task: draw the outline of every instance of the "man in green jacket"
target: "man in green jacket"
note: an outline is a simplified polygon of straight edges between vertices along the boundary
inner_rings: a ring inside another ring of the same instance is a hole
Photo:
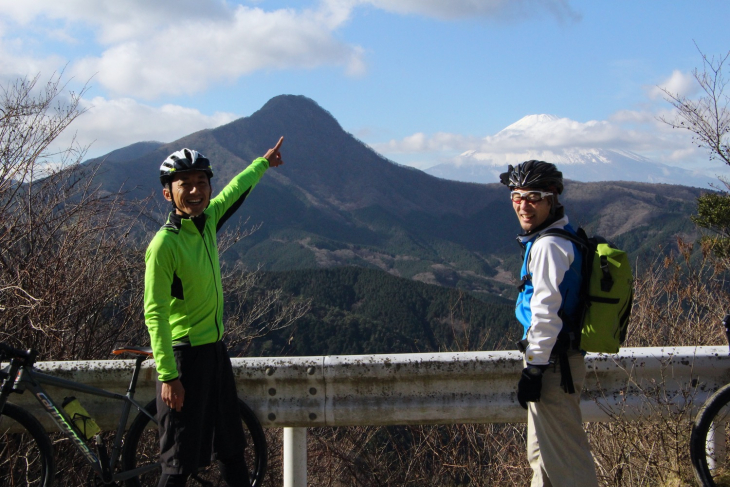
[[[243,457],[245,439],[238,412],[237,396],[231,363],[223,342],[223,296],[216,233],[230,216],[236,211],[269,167],[277,167],[283,163],[279,150],[283,142],[283,137],[264,156],[256,159],[211,200],[211,180],[213,173],[209,160],[197,151],[186,149],[171,154],[160,166],[160,175],[164,197],[174,205],[167,222],[152,239],[145,256],[146,266],[144,304],[145,316],[158,373],[157,398],[162,470],[159,487],[184,486],[189,475],[216,458],[226,482],[233,487],[250,486],[248,473]]]

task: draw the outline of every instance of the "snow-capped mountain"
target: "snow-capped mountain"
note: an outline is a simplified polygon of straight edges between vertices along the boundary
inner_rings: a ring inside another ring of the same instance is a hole
[[[585,182],[608,181],[631,181],[674,184],[707,188],[710,183],[718,183],[717,178],[709,175],[659,163],[634,152],[601,146],[614,129],[608,122],[576,122],[569,119],[544,114],[527,116],[492,136],[484,138],[479,148],[464,152],[452,162],[444,163],[429,168],[425,172],[441,178],[467,182],[490,183],[498,182],[500,173],[504,172],[510,164],[515,165],[525,160],[536,159],[555,163],[567,179]],[[579,147],[570,144],[577,140],[582,142]]]

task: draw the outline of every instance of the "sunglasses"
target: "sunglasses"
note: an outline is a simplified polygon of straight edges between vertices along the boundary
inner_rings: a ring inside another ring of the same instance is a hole
[[[518,191],[513,191],[510,193],[512,202],[520,202],[522,199],[528,202],[535,203],[541,201],[545,196],[551,196],[555,193],[550,192],[536,191],[528,191],[524,192]]]

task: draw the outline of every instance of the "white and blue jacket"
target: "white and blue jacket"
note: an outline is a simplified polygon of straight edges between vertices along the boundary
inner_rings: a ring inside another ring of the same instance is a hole
[[[524,328],[523,340],[527,341],[525,356],[527,362],[534,365],[544,365],[549,363],[551,354],[561,331],[569,331],[563,320],[576,320],[580,305],[579,295],[581,282],[581,269],[582,255],[571,241],[558,236],[546,236],[535,241],[540,233],[550,228],[562,228],[574,234],[574,230],[569,224],[566,215],[537,234],[517,237],[525,251],[521,274],[523,285],[516,304],[516,316]]]

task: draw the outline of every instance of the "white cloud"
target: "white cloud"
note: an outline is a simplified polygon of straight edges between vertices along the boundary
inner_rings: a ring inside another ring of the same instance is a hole
[[[100,97],[96,97],[90,100],[83,100],[81,107],[89,110],[78,118],[73,123],[56,141],[57,147],[68,147],[74,137],[81,146],[91,145],[87,157],[96,157],[130,144],[142,141],[151,141],[170,142],[189,134],[204,129],[213,128],[229,122],[237,118],[233,113],[216,113],[209,115],[202,114],[197,110],[176,105],[165,105],[158,107],[141,104],[128,98],[110,100]]]
[[[379,152],[393,154],[406,154],[430,152],[461,151],[466,147],[473,147],[480,139],[474,137],[441,132],[428,136],[426,134],[419,132],[399,140],[394,139],[387,142],[372,145],[373,149]]]
[[[650,112],[625,109],[616,112],[609,117],[609,121],[618,124],[644,124],[656,122],[656,115]]]
[[[686,147],[688,148],[674,150],[669,153],[668,159],[671,161],[683,161],[692,158],[696,157],[698,153],[697,149],[694,147]]]
[[[188,19],[225,19],[229,14],[230,9],[225,2],[218,0],[156,0],[152,2],[145,0],[65,0],[61,2],[54,0],[25,0],[21,2],[7,2],[3,7],[3,15],[8,17],[21,24],[30,24],[40,19],[59,20],[66,25],[66,29],[73,30],[74,24],[78,23],[89,27],[96,31],[99,42],[106,45],[133,38],[144,38],[157,31],[170,29],[185,23]],[[179,29],[180,34],[185,33]]]
[[[50,78],[50,74],[63,69],[65,61],[61,56],[53,55],[42,57],[29,56],[22,54],[24,47],[23,42],[18,39],[8,39],[0,36],[0,85],[7,86],[13,83],[19,78],[32,77],[39,73],[45,74]]]
[[[489,151],[496,149],[502,151],[520,150],[525,147],[529,147],[533,149],[548,149],[552,150],[565,147],[591,147],[602,146],[606,148],[633,146],[643,144],[643,137],[634,130],[629,130],[607,121],[597,121],[579,122],[565,118],[541,115],[530,115],[504,129],[493,136],[485,137],[479,147],[480,150]]]
[[[565,0],[318,0],[313,8],[291,8],[266,11],[261,8],[244,6],[225,0],[89,0],[25,0],[21,2],[5,2],[2,16],[40,36],[57,39],[67,45],[96,42],[96,52],[69,64],[68,72],[78,79],[86,80],[92,77],[114,96],[130,96],[154,99],[160,96],[197,93],[218,82],[225,82],[262,70],[310,69],[325,65],[342,66],[346,75],[359,76],[366,72],[364,49],[339,40],[334,32],[349,21],[358,5],[368,4],[376,8],[399,14],[415,14],[441,19],[477,18],[516,19],[550,14],[561,20],[580,18]]]
[[[51,26],[44,35],[52,33],[54,38],[64,38],[71,44],[89,38],[89,31],[101,50],[71,63],[67,71],[77,79],[94,79],[115,96],[130,96],[154,99],[163,95],[177,95],[201,92],[216,82],[229,81],[259,70],[309,69],[324,65],[340,65],[347,75],[360,76],[366,71],[363,49],[337,40],[332,33],[350,18],[347,8],[331,8],[326,4],[317,10],[282,9],[271,11],[231,4],[218,0],[166,0],[151,2],[144,0],[117,1],[113,0],[72,0],[61,2],[53,0],[28,0],[13,3],[2,15],[22,25],[34,26],[46,21]]]
[[[649,89],[649,96],[653,99],[661,99],[666,98],[667,94],[665,92],[681,97],[685,97],[693,95],[699,90],[699,86],[696,81],[693,74],[689,73],[685,73],[678,70],[674,70],[671,76],[662,83]]]
[[[585,160],[586,155],[599,162],[607,150],[692,170],[707,166],[707,153],[692,143],[692,135],[688,130],[676,129],[661,121],[675,119],[678,113],[663,99],[667,96],[658,87],[645,91],[650,98],[637,109],[621,109],[604,120],[577,121],[552,115],[528,115],[495,134],[479,138],[457,134],[440,133],[429,135],[420,132],[399,140],[371,144],[375,149],[396,160],[419,157],[420,167],[431,167],[445,162],[459,166],[477,165],[491,167],[500,167],[531,159],[537,159],[569,164]],[[682,96],[692,96],[698,89],[694,75],[675,70],[661,86],[670,92]]]
[[[440,133],[432,135],[417,133],[402,139],[371,145],[374,149],[398,161],[416,154],[431,153],[432,165],[448,160],[458,165],[475,164],[500,167],[531,159],[538,159],[569,164],[578,160],[587,153],[595,153],[595,160],[601,160],[601,150],[608,149],[623,153],[634,153],[659,162],[688,166],[703,158],[700,151],[692,147],[689,133],[672,129],[656,119],[655,114],[625,110],[613,115],[610,120],[581,122],[549,115],[532,115],[525,117],[495,134],[480,138],[456,134]]]
[[[99,57],[87,57],[74,66],[75,74],[84,79],[98,72],[97,79],[114,94],[142,96],[151,99],[163,94],[188,94],[204,90],[213,82],[233,79],[260,70],[298,68],[308,69],[327,64],[343,64],[350,73],[359,74],[365,70],[361,50],[334,40],[329,30],[324,28],[322,17],[314,12],[297,13],[290,10],[279,10],[271,13],[239,6],[232,17],[222,20],[191,20],[173,25],[154,33],[143,40],[132,39],[112,46]]]

